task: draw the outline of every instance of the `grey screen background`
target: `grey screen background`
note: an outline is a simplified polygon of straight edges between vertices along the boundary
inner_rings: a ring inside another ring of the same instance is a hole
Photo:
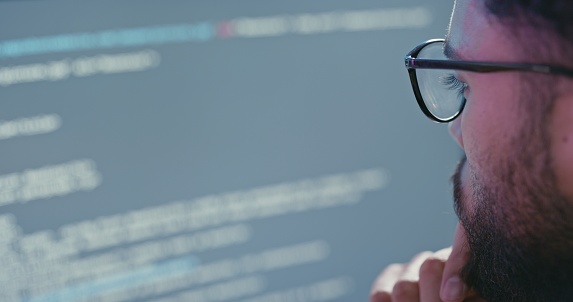
[[[1,94],[0,129],[0,266],[0,301],[366,301],[372,281],[386,264],[407,260],[420,250],[436,250],[450,244],[456,219],[452,209],[448,178],[460,154],[444,126],[431,123],[417,108],[403,64],[403,55],[420,42],[445,35],[452,1],[319,0],[315,1],[33,1],[0,3],[0,75]]]

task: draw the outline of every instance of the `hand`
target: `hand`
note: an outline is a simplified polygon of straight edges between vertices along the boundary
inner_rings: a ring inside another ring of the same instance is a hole
[[[435,252],[423,252],[417,255],[408,264],[393,264],[389,266],[382,272],[373,285],[370,300],[372,302],[465,302],[483,301],[472,292],[468,288],[461,280],[459,273],[467,261],[468,254],[467,240],[462,226],[458,224],[452,247]]]

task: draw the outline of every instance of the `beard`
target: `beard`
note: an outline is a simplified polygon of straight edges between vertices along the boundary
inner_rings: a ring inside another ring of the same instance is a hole
[[[543,85],[548,88],[551,83],[540,83],[538,77],[523,77],[519,114],[524,117],[519,126],[520,132],[507,141],[515,152],[496,157],[492,153],[481,158],[479,167],[464,157],[459,164],[452,178],[455,210],[466,233],[470,254],[469,260],[462,271],[463,280],[483,298],[491,302],[526,301],[573,301],[573,201],[562,196],[557,185],[550,149],[551,143],[547,128],[553,104],[542,101],[554,99]]]
[[[454,205],[461,223],[465,230],[471,256],[462,271],[463,280],[483,298],[491,302],[526,301],[573,301],[573,225],[573,216],[566,200],[558,195],[554,183],[548,185],[549,175],[531,176],[525,188],[523,183],[516,183],[515,177],[504,182],[493,184],[489,184],[470,172],[471,194],[465,192],[461,179],[462,170],[467,163],[465,157],[460,163],[452,179],[454,186]],[[473,202],[471,210],[466,206],[468,202]]]

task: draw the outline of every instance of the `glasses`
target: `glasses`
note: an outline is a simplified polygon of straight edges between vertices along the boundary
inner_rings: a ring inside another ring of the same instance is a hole
[[[444,53],[444,39],[433,39],[420,44],[407,54],[405,58],[405,64],[409,74],[415,97],[420,108],[427,117],[436,122],[444,123],[454,120],[462,111],[466,102],[464,95],[467,84],[460,81],[456,76],[456,70],[484,73],[506,71],[524,71],[551,74],[556,74],[573,77],[573,70],[566,69],[561,67],[547,65],[512,63],[478,62],[454,60],[448,59]]]

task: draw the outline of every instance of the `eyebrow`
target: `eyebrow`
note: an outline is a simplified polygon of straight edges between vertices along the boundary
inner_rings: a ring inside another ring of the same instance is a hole
[[[451,47],[452,46],[448,43],[448,39],[446,39],[444,43],[444,47],[443,52],[445,56],[449,59],[454,60],[461,60],[461,57],[455,49]]]

